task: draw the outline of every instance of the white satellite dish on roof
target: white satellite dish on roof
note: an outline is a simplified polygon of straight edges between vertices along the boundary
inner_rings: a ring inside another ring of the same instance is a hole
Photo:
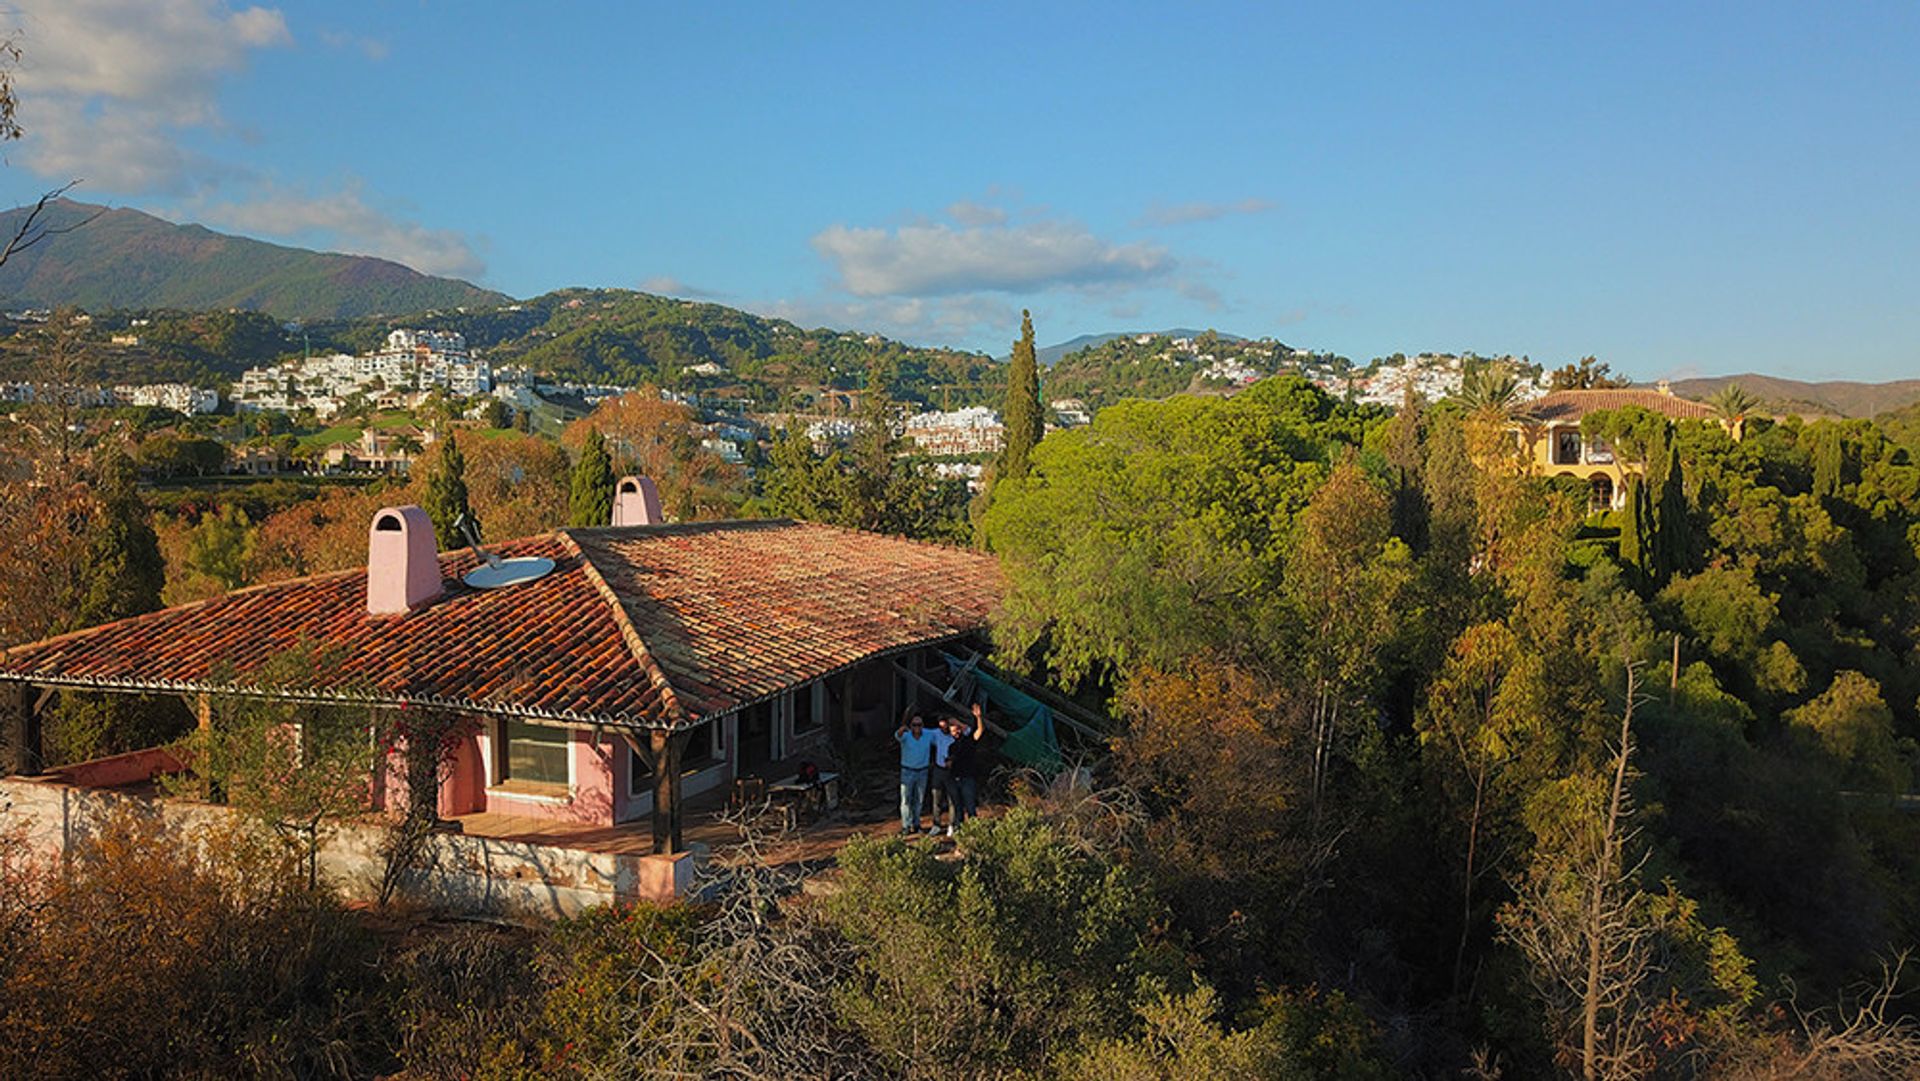
[[[551,572],[556,564],[546,557],[520,557],[503,559],[482,547],[472,522],[463,513],[454,525],[466,538],[472,551],[482,564],[462,577],[463,583],[472,588],[487,590],[501,588],[538,579]]]
[[[520,557],[505,559],[494,557],[494,561],[484,564],[463,576],[462,581],[468,586],[479,589],[495,589],[537,579],[551,572],[555,565],[551,559],[540,557]]]

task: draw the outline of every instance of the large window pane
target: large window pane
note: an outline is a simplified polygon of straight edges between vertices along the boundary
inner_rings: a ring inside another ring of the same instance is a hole
[[[504,725],[506,742],[505,777],[511,780],[562,785],[568,784],[569,732],[563,729],[550,728],[509,720]]]

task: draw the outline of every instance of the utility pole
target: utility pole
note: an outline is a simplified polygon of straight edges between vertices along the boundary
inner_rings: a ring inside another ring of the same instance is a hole
[[[1671,705],[1677,695],[1677,687],[1680,670],[1680,634],[1676,631],[1673,636],[1672,647],[1672,657],[1670,673],[1670,696],[1669,700]]]

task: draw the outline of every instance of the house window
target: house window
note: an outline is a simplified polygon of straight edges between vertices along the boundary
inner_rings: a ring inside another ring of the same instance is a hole
[[[721,723],[715,721],[694,729],[683,752],[682,759],[683,772],[691,772],[710,767],[722,759],[724,751]]]
[[[502,780],[563,786],[569,784],[570,733],[566,730],[534,725],[514,720],[506,720],[502,727],[504,751],[501,757]]]
[[[720,722],[710,722],[692,730],[682,751],[681,765],[683,775],[711,767],[722,759],[724,750]],[[643,758],[629,747],[627,751],[628,760],[629,796],[637,796],[651,790],[653,782],[652,769]],[[650,739],[649,734],[642,732],[635,737],[644,742]]]
[[[792,731],[796,734],[804,733],[816,728],[821,724],[824,713],[824,684],[816,682],[804,686],[792,692],[791,714],[792,718]]]
[[[1586,460],[1592,464],[1611,464],[1615,461],[1614,452],[1608,443],[1600,439],[1595,439],[1588,445]]]
[[[1562,430],[1554,432],[1554,465],[1576,465],[1581,463],[1581,436],[1578,430]]]

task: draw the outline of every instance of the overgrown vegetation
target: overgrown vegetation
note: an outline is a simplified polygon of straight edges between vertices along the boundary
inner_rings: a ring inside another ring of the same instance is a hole
[[[1920,759],[1920,446],[1871,422],[1770,421],[1729,400],[1720,420],[1675,422],[1636,410],[1589,417],[1589,432],[1641,464],[1627,512],[1589,515],[1586,488],[1531,475],[1500,394],[1390,411],[1344,405],[1299,379],[1277,378],[1239,394],[1115,404],[1087,427],[1051,433],[985,499],[978,526],[1009,582],[996,630],[1002,661],[1106,705],[1122,735],[1099,768],[1021,781],[1013,808],[964,828],[957,860],[902,840],[856,840],[816,891],[747,857],[724,868],[698,907],[591,913],[536,932],[427,928],[385,936],[307,886],[295,850],[108,831],[71,868],[37,867],[0,847],[0,1036],[8,1055],[74,1061],[84,1021],[122,1042],[128,1073],[485,1076],[1268,1077],[1907,1077],[1920,1051],[1906,951],[1920,938],[1920,822],[1906,812]],[[639,467],[682,516],[766,510],[945,540],[968,538],[967,501],[897,454],[894,410],[870,394],[850,445],[817,449],[797,431],[778,440],[751,499],[742,476],[697,455],[690,419],[657,396],[614,404],[575,428],[584,480],[554,444],[511,434],[461,440],[467,503],[498,537],[536,531],[602,508],[609,477]],[[88,559],[143,560],[138,493],[85,482],[118,467],[75,446],[64,467],[9,486],[1,558],[8,634],[40,636],[89,595],[125,613],[159,601],[91,582]],[[162,522],[167,599],[359,560],[372,507],[416,497],[446,452],[431,448],[421,479],[249,513]],[[69,912],[117,929],[144,905],[180,921],[196,951],[139,972],[155,1018],[214,1017],[215,1023],[165,1038],[121,1020],[119,994],[78,974],[144,965],[154,944],[128,931],[81,940]],[[238,764],[231,795],[292,766],[286,755]],[[280,822],[320,807],[295,786],[262,804]],[[202,741],[288,719],[221,714]],[[112,886],[132,874],[172,883],[167,897]]]

